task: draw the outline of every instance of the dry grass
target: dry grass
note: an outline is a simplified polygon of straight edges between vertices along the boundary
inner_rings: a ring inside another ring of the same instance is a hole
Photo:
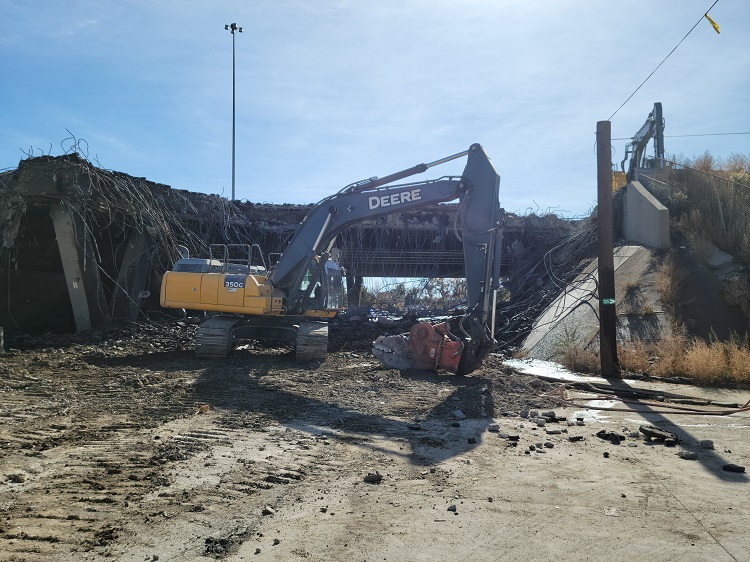
[[[717,385],[729,383],[750,383],[750,343],[747,337],[742,338],[735,336],[725,342],[714,340],[707,342],[699,338],[687,339],[684,330],[677,328],[669,338],[657,344],[644,346],[638,342],[629,346],[624,346],[621,364],[623,368],[637,372],[645,372],[657,376],[679,376],[689,378],[702,385]]]
[[[681,326],[672,326],[672,333],[666,338],[656,343],[648,343],[636,340],[618,347],[618,359],[621,370],[663,377],[685,377],[694,380],[696,384],[710,386],[735,383],[750,384],[750,342],[747,336],[743,338],[736,336],[725,342],[714,340],[707,342],[698,338],[689,339]],[[598,355],[568,341],[569,345],[558,347],[558,360],[568,368],[581,372],[595,373],[599,371]]]
[[[574,371],[590,373],[595,374],[599,372],[600,363],[598,355],[586,347],[582,345],[581,339],[575,327],[564,327],[562,334],[555,340],[555,355],[561,364]]]
[[[572,371],[595,374],[599,374],[600,370],[600,360],[598,355],[591,350],[579,348],[572,348],[561,356],[561,363]]]
[[[750,383],[750,344],[747,337],[741,338],[734,336],[728,341],[724,342],[716,341],[707,342],[697,339],[692,340],[686,349],[683,364],[684,375],[695,380],[698,384],[713,385],[727,383]]]
[[[645,373],[649,371],[651,367],[651,346],[639,340],[634,340],[623,345],[618,348],[618,359],[621,369],[632,372],[641,373]]]
[[[651,350],[651,355],[655,358],[650,373],[657,376],[678,376],[683,375],[683,362],[685,351],[689,342],[685,328],[677,323],[672,323],[667,337],[652,345]]]
[[[684,375],[690,378],[695,379],[698,383],[708,385],[716,384],[727,379],[728,372],[728,368],[722,342],[713,342],[709,343],[699,339],[694,339],[690,343],[686,350],[682,362]]]
[[[728,374],[731,381],[745,383],[750,382],[750,343],[746,335],[745,338],[741,339],[737,337],[733,337],[730,341],[724,344],[726,357],[728,364]]]
[[[673,307],[678,303],[682,295],[682,289],[686,275],[685,272],[677,267],[672,256],[668,254],[657,267],[654,278],[654,282],[663,303],[668,306]]]
[[[703,263],[707,265],[711,252],[711,245],[710,238],[706,231],[706,221],[702,214],[699,210],[693,210],[681,217],[680,224],[683,232],[689,243],[694,255]]]

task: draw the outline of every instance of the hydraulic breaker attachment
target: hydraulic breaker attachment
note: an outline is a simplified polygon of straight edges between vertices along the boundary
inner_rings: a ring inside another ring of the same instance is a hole
[[[387,366],[401,370],[415,369],[426,370],[443,370],[460,375],[470,374],[480,366],[485,356],[495,348],[496,343],[485,325],[472,314],[440,324],[432,325],[425,321],[412,327],[409,333],[392,336],[380,336],[373,342],[372,353]]]
[[[425,321],[412,327],[409,333],[393,336],[381,336],[373,344],[373,354],[390,367],[402,370],[410,369],[435,370],[442,369],[456,373],[464,346],[456,337],[451,334],[446,324],[431,325]]]

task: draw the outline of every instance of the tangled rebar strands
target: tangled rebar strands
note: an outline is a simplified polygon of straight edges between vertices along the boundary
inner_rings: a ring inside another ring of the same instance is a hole
[[[32,244],[36,236],[33,226],[23,219],[30,207],[58,207],[70,217],[84,272],[91,267],[98,269],[96,293],[99,312],[107,323],[113,316],[116,296],[132,300],[119,275],[127,247],[138,241],[140,262],[149,265],[149,271],[158,277],[179,257],[178,245],[186,245],[193,254],[207,256],[210,243],[255,243],[259,237],[259,231],[244,213],[253,206],[229,201],[216,195],[206,195],[182,191],[117,172],[102,170],[74,152],[60,157],[43,156],[22,161],[17,170],[0,174],[0,231],[3,237],[0,252],[0,274],[7,273],[16,261],[20,236],[25,243]]]
[[[597,237],[596,222],[593,217],[574,222],[568,222],[569,229],[561,229],[558,217],[540,217],[530,215],[523,218],[526,224],[536,226],[525,233],[523,241],[532,245],[513,255],[514,260],[506,285],[511,297],[498,306],[498,323],[496,333],[502,349],[508,350],[519,346],[536,320],[549,304],[563,292],[567,294],[577,287],[570,284],[581,272],[594,256]],[[551,221],[549,229],[538,229],[540,219]],[[576,297],[578,304],[588,305],[589,300]]]

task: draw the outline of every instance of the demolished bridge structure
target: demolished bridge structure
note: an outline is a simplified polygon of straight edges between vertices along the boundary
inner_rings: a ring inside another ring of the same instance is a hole
[[[134,321],[141,314],[168,313],[159,308],[158,298],[161,276],[180,255],[180,245],[187,247],[191,255],[208,257],[211,244],[258,244],[265,256],[282,252],[313,205],[277,205],[230,201],[224,197],[181,190],[118,172],[103,170],[74,153],[58,157],[44,156],[20,161],[18,168],[0,173],[0,292],[7,300],[0,308],[0,326],[26,332],[63,332],[105,328],[120,321]],[[441,204],[361,223],[342,232],[337,242],[351,291],[359,290],[363,277],[464,277],[463,254],[455,220],[456,204]],[[536,263],[577,228],[556,217],[505,215],[504,269],[539,279],[545,273],[529,264]]]

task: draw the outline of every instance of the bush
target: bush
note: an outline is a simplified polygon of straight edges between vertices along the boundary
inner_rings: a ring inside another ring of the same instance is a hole
[[[655,285],[660,295],[661,300],[665,305],[673,308],[680,301],[685,275],[684,271],[678,269],[672,256],[668,254],[662,261],[657,268],[654,279]]]
[[[557,337],[554,343],[555,349],[555,357],[565,366],[571,370],[590,373],[599,373],[599,358],[594,352],[581,345],[581,339],[575,327],[565,327],[561,335]]]

